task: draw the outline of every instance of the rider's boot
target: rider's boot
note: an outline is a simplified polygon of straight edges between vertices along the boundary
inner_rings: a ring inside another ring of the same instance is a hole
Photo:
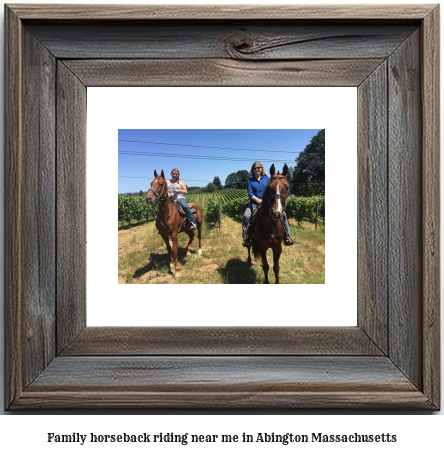
[[[286,228],[284,224],[283,226],[284,232],[284,239],[283,239],[285,247],[286,246],[290,246],[294,244],[295,242],[291,237]]]
[[[246,233],[242,243],[243,248],[244,247],[251,247],[250,236],[251,226],[249,221],[246,229]]]

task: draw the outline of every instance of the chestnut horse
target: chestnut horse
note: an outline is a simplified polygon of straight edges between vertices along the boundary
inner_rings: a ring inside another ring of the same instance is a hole
[[[265,276],[265,283],[269,284],[268,275],[269,267],[266,256],[267,249],[271,248],[273,252],[273,270],[275,274],[275,283],[279,285],[279,261],[282,249],[282,241],[284,237],[284,232],[282,216],[286,206],[287,199],[290,194],[290,188],[286,177],[288,173],[288,167],[285,163],[282,173],[276,172],[274,164],[270,167],[270,180],[264,190],[261,203],[258,209],[252,226],[251,237],[251,245],[255,259],[262,258],[262,265]],[[250,247],[248,247],[248,260],[251,265]]]
[[[175,276],[180,277],[179,271],[178,254],[178,234],[183,218],[174,206],[172,201],[168,194],[167,184],[163,169],[159,176],[155,169],[154,173],[155,179],[151,183],[151,187],[148,191],[146,197],[147,204],[154,205],[158,205],[159,209],[156,221],[156,227],[165,242],[167,250],[170,255],[170,267],[171,273],[173,268],[173,258],[175,262]],[[202,253],[201,233],[202,223],[202,208],[194,203],[188,203],[189,206],[195,206],[197,211],[194,216],[197,226],[199,245],[199,254]],[[191,244],[194,238],[194,230],[191,230],[191,222],[187,219],[183,230],[189,237],[189,241],[187,248],[186,257],[190,254]],[[171,249],[169,238],[172,237],[173,248]]]

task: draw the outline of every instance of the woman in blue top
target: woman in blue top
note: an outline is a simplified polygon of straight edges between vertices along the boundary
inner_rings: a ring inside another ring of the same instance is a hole
[[[171,198],[179,203],[187,214],[187,216],[191,223],[191,229],[196,229],[196,222],[190,208],[187,203],[185,196],[183,196],[187,194],[187,188],[184,182],[179,179],[180,171],[174,168],[171,172],[172,179],[167,181],[168,189],[168,193]]]
[[[251,216],[254,211],[262,202],[262,197],[264,190],[270,179],[266,175],[260,162],[255,162],[252,166],[250,172],[251,177],[247,183],[247,193],[250,198],[250,202],[243,216],[242,229],[243,247],[250,247],[249,232],[249,223]],[[288,246],[294,244],[294,240],[290,236],[290,230],[285,212],[283,212],[283,220],[285,234],[284,245]]]

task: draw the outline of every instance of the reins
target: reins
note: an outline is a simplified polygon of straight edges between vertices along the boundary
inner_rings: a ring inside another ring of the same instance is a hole
[[[157,205],[160,201],[166,200],[168,197],[168,195],[163,194],[163,195],[156,192],[154,189],[150,188],[147,193],[148,194],[151,190],[155,196],[155,201],[154,199],[153,205]]]
[[[273,195],[270,199],[269,194],[269,189],[268,184],[266,188],[266,193],[267,199],[266,199],[268,206],[268,213],[267,220],[271,226],[271,238],[273,239],[278,236],[280,229],[280,221],[271,219],[270,214],[271,203],[274,199],[278,199],[282,200],[283,210],[285,210],[288,197],[286,200],[280,195]],[[285,178],[287,177],[278,175],[270,178],[270,182],[273,180],[287,179]],[[259,219],[260,225],[262,230],[265,234],[269,234],[265,230],[262,223],[262,210]]]
[[[277,221],[272,220],[270,217],[267,217],[267,221],[270,223],[271,227],[271,238],[273,239],[278,236],[280,229],[280,224],[279,220]],[[265,234],[269,234],[265,230],[262,223],[262,213],[259,217],[259,220],[260,226],[262,230]],[[273,225],[273,223],[274,222],[277,224]]]
[[[147,193],[148,194],[151,190],[155,196],[155,201],[154,199],[153,205],[159,205],[159,210],[162,209],[165,213],[166,214],[165,208],[160,204],[159,203],[169,200],[168,191],[167,194],[162,194],[155,191],[154,189],[150,188]],[[174,210],[174,204],[172,204],[172,209],[165,222],[165,225],[159,217],[159,223],[162,225],[166,232],[168,232],[167,225],[170,218]],[[166,181],[162,184],[162,190]]]

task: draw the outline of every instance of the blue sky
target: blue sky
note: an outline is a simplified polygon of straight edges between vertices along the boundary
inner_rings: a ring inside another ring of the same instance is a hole
[[[282,170],[284,163],[294,167],[297,153],[303,150],[320,129],[301,130],[214,130],[210,129],[178,130],[138,130],[120,129],[118,145],[119,155],[118,170],[119,178],[118,193],[146,191],[154,177],[154,169],[160,174],[162,168],[168,177],[172,168],[179,168],[180,177],[188,187],[197,186],[202,187],[213,181],[215,176],[220,177],[223,186],[227,176],[231,173],[245,169],[249,171],[254,161],[261,161],[267,173],[273,162],[277,170]]]

